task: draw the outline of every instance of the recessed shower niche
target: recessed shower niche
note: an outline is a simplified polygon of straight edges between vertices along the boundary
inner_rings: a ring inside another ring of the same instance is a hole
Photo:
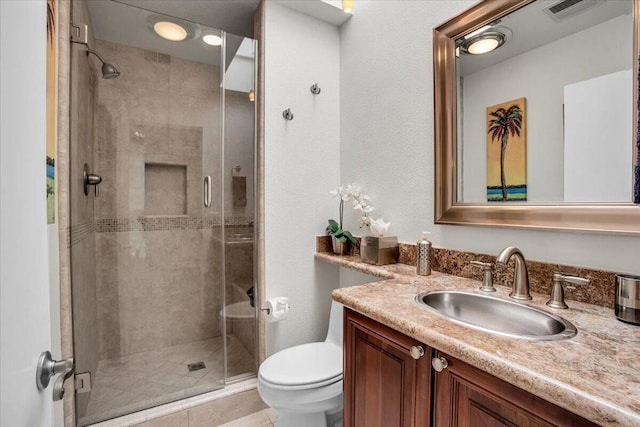
[[[145,163],[144,212],[147,215],[187,215],[187,165],[182,165],[151,163]]]

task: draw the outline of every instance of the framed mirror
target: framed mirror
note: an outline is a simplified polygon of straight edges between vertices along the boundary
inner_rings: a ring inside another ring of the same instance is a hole
[[[640,235],[640,206],[633,203],[633,170],[637,156],[639,13],[640,0],[507,0],[482,2],[434,29],[435,165],[435,223],[566,230]]]

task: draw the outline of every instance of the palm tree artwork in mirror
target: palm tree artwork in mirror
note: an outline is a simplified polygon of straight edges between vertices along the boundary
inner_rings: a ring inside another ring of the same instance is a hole
[[[487,108],[487,198],[488,202],[527,201],[526,171],[526,144],[525,121],[525,97]]]

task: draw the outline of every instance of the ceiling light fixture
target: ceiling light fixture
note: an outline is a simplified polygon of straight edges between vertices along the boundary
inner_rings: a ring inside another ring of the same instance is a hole
[[[345,13],[353,13],[353,0],[342,0],[342,8]]]
[[[202,37],[203,42],[209,45],[214,46],[221,46],[222,44],[222,39],[220,36],[212,34],[207,34]]]
[[[464,39],[467,40],[486,31],[491,28],[491,25],[486,25],[471,33],[464,36]]]
[[[503,45],[507,40],[507,36],[502,32],[495,29],[490,29],[479,33],[477,31],[463,38],[465,39],[459,45],[461,52],[465,54],[478,55],[484,54],[492,51]]]
[[[182,41],[186,39],[188,35],[187,29],[176,23],[167,21],[158,21],[153,26],[153,30],[161,37],[167,40],[174,41]]]

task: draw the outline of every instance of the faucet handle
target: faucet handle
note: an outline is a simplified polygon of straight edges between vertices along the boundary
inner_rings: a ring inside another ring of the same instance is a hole
[[[474,260],[469,263],[483,268],[483,283],[479,290],[486,292],[497,292],[493,284],[493,276],[494,266],[492,263],[488,263]]]
[[[553,308],[564,309],[568,308],[564,298],[564,291],[563,284],[586,285],[590,284],[590,280],[580,277],[563,273],[554,272],[553,277],[553,283],[549,300],[547,301],[546,305]],[[570,289],[574,289],[574,287],[566,287]]]

